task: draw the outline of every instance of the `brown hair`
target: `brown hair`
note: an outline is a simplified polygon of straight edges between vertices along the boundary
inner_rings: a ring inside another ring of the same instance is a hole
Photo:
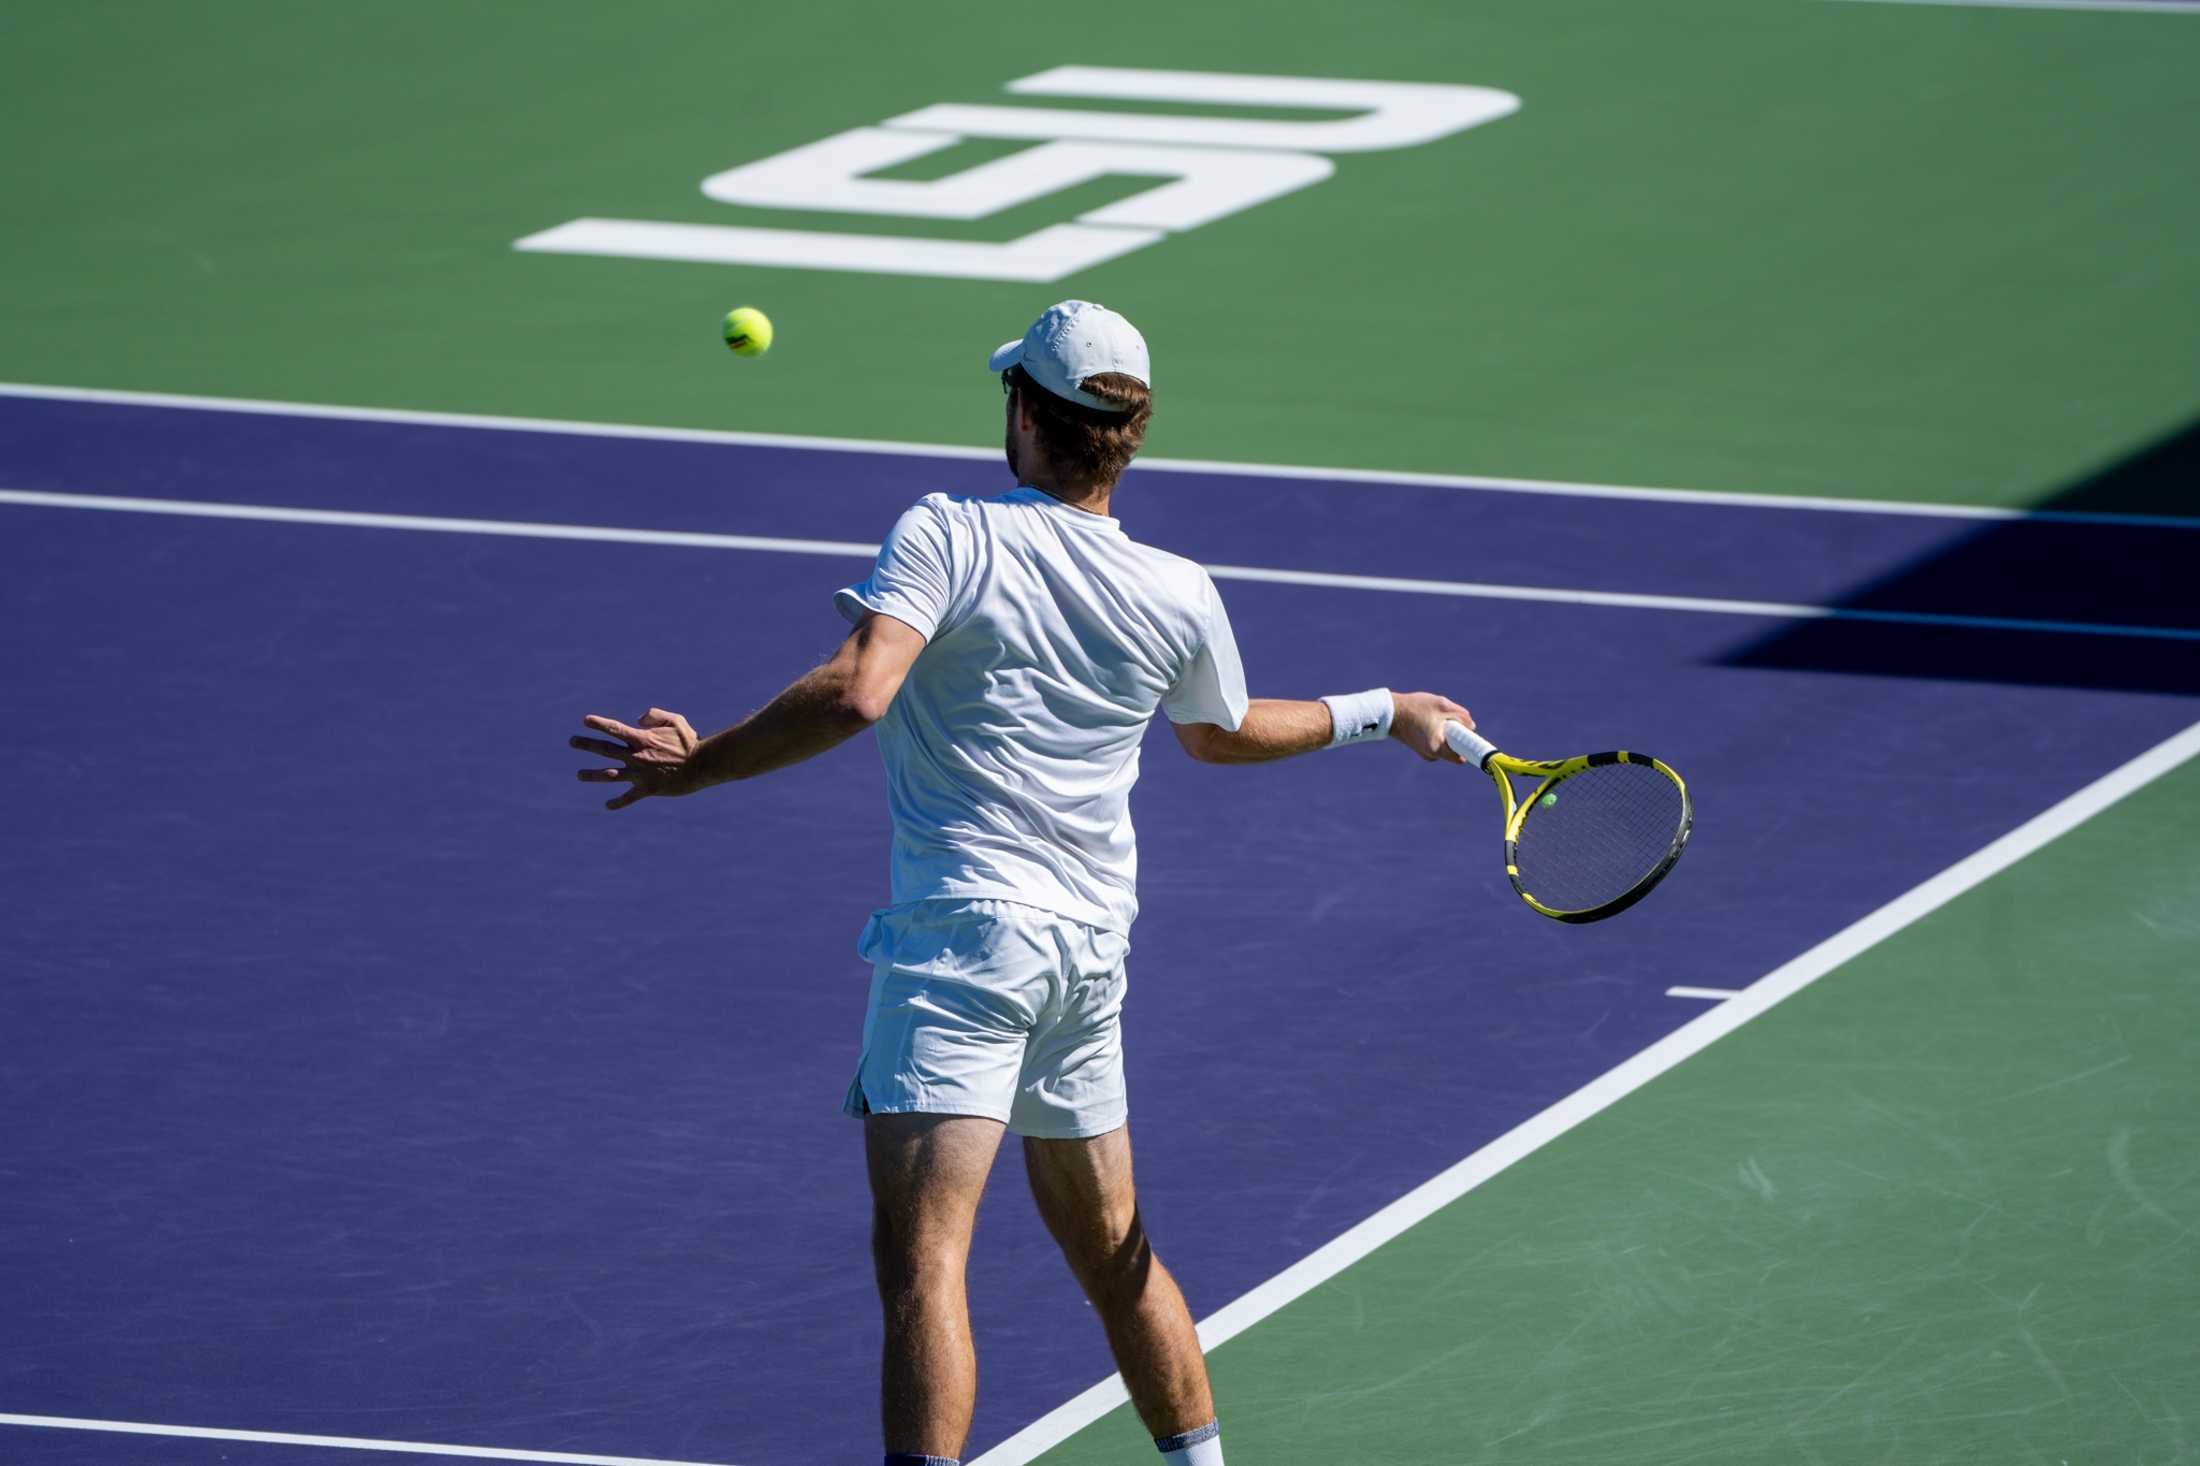
[[[1058,396],[1038,384],[1018,364],[1003,376],[1032,414],[1048,462],[1069,481],[1103,487],[1113,484],[1139,450],[1152,415],[1152,394],[1147,385],[1124,373],[1102,373],[1085,378],[1077,385],[1088,394],[1121,406],[1118,411],[1104,412]]]

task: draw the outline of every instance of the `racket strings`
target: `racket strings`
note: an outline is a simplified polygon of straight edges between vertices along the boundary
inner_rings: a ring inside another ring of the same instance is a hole
[[[1586,911],[1617,900],[1655,872],[1668,855],[1685,819],[1684,793],[1672,778],[1647,763],[1595,765],[1552,786],[1551,792],[1531,805],[1520,829],[1515,853],[1518,886],[1545,906],[1563,911]]]

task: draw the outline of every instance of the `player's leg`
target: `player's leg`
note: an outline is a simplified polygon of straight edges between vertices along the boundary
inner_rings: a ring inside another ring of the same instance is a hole
[[[1005,1129],[1003,1122],[983,1117],[927,1114],[871,1114],[865,1121],[867,1163],[874,1203],[874,1259],[885,1324],[882,1369],[882,1424],[886,1453],[958,1459],[971,1423],[976,1387],[976,1361],[969,1328],[964,1276],[973,1225],[987,1176]]]
[[[975,1363],[964,1290],[964,1272],[976,1210],[1011,1109],[1032,1026],[1049,981],[1047,956],[992,902],[926,902],[873,916],[860,948],[875,968],[861,1059],[843,1109],[863,1118],[874,1209],[874,1251],[885,1324],[881,1418],[889,1456],[956,1458],[969,1428],[975,1387]]]
[[[1209,1383],[1196,1332],[1180,1291],[1154,1251],[1137,1205],[1128,1128],[1121,1031],[1129,941],[1121,934],[1056,921],[1048,934],[1060,955],[1057,984],[1031,1035],[1009,1126],[1023,1138],[1027,1172],[1039,1211],[1100,1317],[1138,1413],[1164,1452],[1165,1466],[1218,1466],[1222,1459]]]
[[[1154,1251],[1137,1207],[1128,1130],[1127,1125],[1102,1135],[1073,1139],[1023,1139],[1028,1177],[1041,1215],[1101,1320],[1139,1417],[1158,1442],[1198,1433],[1216,1420],[1209,1380],[1192,1319],[1176,1284]]]

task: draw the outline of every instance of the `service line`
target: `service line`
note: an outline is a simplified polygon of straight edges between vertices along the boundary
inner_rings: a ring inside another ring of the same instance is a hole
[[[1218,580],[1510,601],[1715,614],[1791,620],[1833,620],[2016,632],[2200,642],[2200,629],[1978,616],[1367,575],[1216,564],[1205,567]],[[753,551],[869,559],[878,553],[877,543],[525,521],[408,515],[202,501],[0,489],[0,503],[21,506],[354,528]]]

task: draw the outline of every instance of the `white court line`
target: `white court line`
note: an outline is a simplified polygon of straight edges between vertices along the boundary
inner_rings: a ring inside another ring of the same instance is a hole
[[[1670,987],[1665,990],[1665,996],[1673,998],[1695,999],[1721,1001],[1740,996],[1743,990],[1680,985]]]
[[[0,1413],[0,1425],[289,1445],[555,1464],[559,1466],[722,1466],[722,1464],[610,1455],[566,1453],[491,1447],[143,1423],[95,1419]]]
[[[2106,11],[2163,14],[2200,14],[2200,9],[2191,5],[2148,3],[2144,0],[1847,0],[1847,3],[1875,3],[1990,8],[2019,8],[2078,11]]]
[[[1953,615],[1815,605],[1556,588],[1211,564],[1206,567],[1213,579],[1454,597],[1803,620],[1834,620],[2002,631],[2200,642],[2200,629]],[[880,548],[874,543],[538,522],[390,514],[215,502],[0,489],[0,504],[390,530],[689,547],[869,558]]]
[[[1210,1351],[1284,1307],[1456,1200],[1836,968],[1886,940],[2115,803],[2200,754],[2200,722],[2196,722],[1798,956],[1371,1216],[1202,1321],[1198,1330],[1203,1347]],[[1022,1466],[1129,1399],[1119,1376],[1110,1376],[970,1462],[967,1466]]]
[[[1536,587],[1218,565],[1205,567],[1214,579],[1456,596],[1460,597],[1814,620],[1837,620],[1987,630],[2128,637],[2181,641],[2200,641],[2200,629],[1954,615],[1801,604]]]
[[[2200,519],[2151,515],[2039,510],[1583,483],[1502,477],[1140,457],[1133,469],[1376,485],[1392,485],[1608,499],[1991,521],[2024,521],[2181,529],[2200,528]],[[690,429],[301,403],[0,382],[0,396],[251,414],[625,439],[685,442],[999,462],[999,448],[721,430]]]
[[[201,501],[57,493],[0,489],[0,504],[169,515],[188,517],[491,536],[728,549],[815,555],[873,558],[880,548],[878,543],[643,529],[557,523],[388,514]]]

